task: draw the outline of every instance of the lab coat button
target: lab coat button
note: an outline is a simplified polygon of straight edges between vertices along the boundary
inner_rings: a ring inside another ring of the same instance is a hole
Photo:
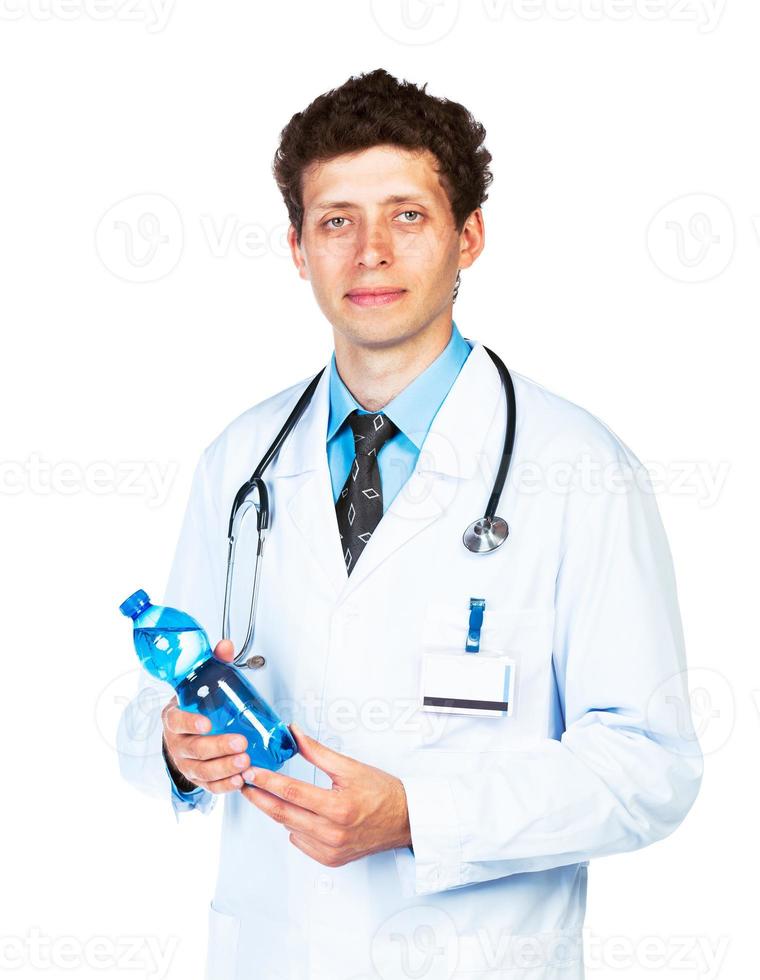
[[[330,874],[322,873],[315,880],[315,884],[317,889],[320,894],[324,894],[329,893],[333,888],[334,882]]]

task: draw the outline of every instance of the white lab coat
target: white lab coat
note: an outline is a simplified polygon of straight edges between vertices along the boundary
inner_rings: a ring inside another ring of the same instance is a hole
[[[338,868],[322,866],[289,843],[288,832],[237,793],[225,795],[218,881],[209,912],[209,980],[371,980],[412,976],[451,980],[577,980],[583,976],[582,937],[589,859],[639,848],[672,833],[692,805],[702,778],[702,759],[689,714],[683,638],[671,557],[654,497],[634,454],[597,418],[516,372],[517,425],[512,471],[497,510],[511,525],[507,542],[493,554],[475,555],[462,546],[463,529],[485,511],[504,439],[506,403],[495,365],[477,341],[430,428],[415,470],[387,511],[348,577],[341,554],[325,446],[329,399],[326,370],[309,407],[265,475],[271,498],[271,530],[265,550],[254,652],[266,656],[265,668],[244,671],[286,722],[297,721],[311,735],[342,753],[399,776],[407,793],[414,853],[405,847],[377,853]],[[244,412],[206,450],[199,461],[164,603],[185,609],[205,624],[213,643],[220,638],[228,515],[233,496],[263,455],[309,378]],[[420,661],[424,652],[464,652],[470,597],[486,598],[480,654],[509,653],[516,663],[513,715],[491,717],[423,712],[418,707]],[[144,689],[124,712],[119,737],[122,772],[135,786],[172,800],[160,748],[160,723],[146,727]],[[241,557],[233,623],[241,633],[253,559]],[[297,755],[280,771],[327,788],[330,778]],[[593,487],[596,473],[638,475],[619,492]],[[160,691],[151,708],[157,715],[173,691],[144,676],[141,687]],[[206,813],[221,798],[204,792],[199,809]],[[586,486],[562,492],[572,470]]]

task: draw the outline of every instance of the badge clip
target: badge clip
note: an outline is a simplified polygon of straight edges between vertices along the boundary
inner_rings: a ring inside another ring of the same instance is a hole
[[[467,639],[465,649],[467,653],[477,653],[480,648],[480,636],[483,619],[486,600],[481,598],[474,598],[470,597],[470,613]]]

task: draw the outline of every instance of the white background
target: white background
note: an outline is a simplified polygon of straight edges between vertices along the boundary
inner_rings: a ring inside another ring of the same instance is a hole
[[[663,480],[658,500],[673,552],[692,677],[693,708],[707,762],[701,795],[675,835],[644,850],[591,862],[587,925],[589,977],[743,980],[756,971],[758,756],[760,689],[757,632],[757,361],[753,354],[760,258],[760,200],[757,117],[759,8],[742,0],[527,0],[502,3],[411,0],[211,4],[108,0],[0,0],[0,255],[3,344],[0,368],[3,673],[0,940],[9,976],[198,978],[205,950],[206,913],[214,882],[221,811],[182,819],[121,780],[113,743],[118,714],[137,683],[137,663],[118,603],[138,586],[161,598],[197,456],[243,409],[317,371],[333,350],[331,331],[285,249],[286,213],[269,170],[280,131],[292,114],[351,75],[381,67],[468,106],[486,127],[495,177],[485,209],[487,249],[463,279],[454,314],[462,334],[492,346],[512,368],[594,412]],[[148,939],[168,948],[169,970],[122,960],[131,936],[145,963]],[[137,217],[156,214],[162,241]],[[27,941],[36,929],[40,938],[36,966]],[[100,936],[99,962],[87,944]]]

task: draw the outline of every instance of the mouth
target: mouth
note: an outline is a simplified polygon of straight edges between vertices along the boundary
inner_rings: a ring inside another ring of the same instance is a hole
[[[351,290],[346,294],[346,298],[356,306],[365,307],[373,307],[389,305],[397,301],[405,295],[406,290],[398,287],[379,287],[377,288],[359,289]]]

